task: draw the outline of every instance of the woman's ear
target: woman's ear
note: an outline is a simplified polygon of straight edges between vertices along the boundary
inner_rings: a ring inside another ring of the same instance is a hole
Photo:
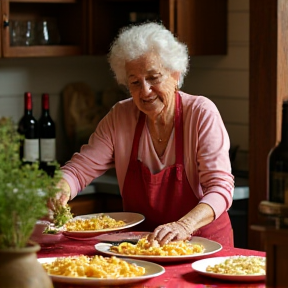
[[[173,78],[177,81],[178,84],[180,80],[180,72],[176,71],[173,71],[175,72],[171,72],[173,73],[171,74]]]

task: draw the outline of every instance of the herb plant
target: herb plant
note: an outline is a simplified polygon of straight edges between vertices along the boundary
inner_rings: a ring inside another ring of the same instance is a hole
[[[45,172],[39,169],[38,163],[23,165],[22,164],[19,154],[21,136],[17,132],[16,127],[10,118],[1,118],[0,121],[0,249],[5,248],[20,248],[26,246],[33,231],[37,221],[45,216],[48,212],[47,203],[49,198],[53,198],[59,190],[56,186],[62,176],[58,164],[53,179]]]

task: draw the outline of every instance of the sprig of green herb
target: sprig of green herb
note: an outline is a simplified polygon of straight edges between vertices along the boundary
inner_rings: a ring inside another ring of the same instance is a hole
[[[70,206],[66,205],[66,206],[57,205],[55,210],[54,213],[54,223],[55,227],[61,227],[67,222],[72,219],[73,219],[73,213],[72,215]]]

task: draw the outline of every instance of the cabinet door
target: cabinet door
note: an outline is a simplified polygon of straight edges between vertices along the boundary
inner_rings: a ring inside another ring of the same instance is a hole
[[[90,12],[88,17],[89,19],[89,54],[107,54],[110,46],[113,40],[116,36],[121,28],[130,24],[132,19],[130,19],[131,13],[135,13],[137,16],[137,23],[141,17],[141,21],[148,19],[150,20],[158,18],[160,13],[159,8],[159,0],[89,0],[89,6],[88,11]]]
[[[182,41],[188,45],[190,55],[207,55],[226,54],[227,44],[227,0],[131,0],[89,0],[89,54],[105,54],[109,51],[109,47],[121,28],[131,23],[131,13],[138,17],[134,19],[138,22],[149,20],[153,20],[160,21]]]
[[[227,0],[179,0],[169,0],[169,8],[170,6],[168,27],[180,40],[187,44],[190,55],[218,55],[227,53]],[[162,0],[161,10],[165,9],[166,0]],[[167,16],[163,16],[167,20]]]
[[[2,24],[1,28],[2,52],[2,57],[31,57],[60,56],[77,55],[85,53],[87,41],[87,34],[82,32],[87,31],[87,22],[85,16],[87,12],[87,0],[35,0],[31,1],[17,0],[1,0],[2,8]],[[15,23],[27,24],[29,20],[31,24],[30,34],[35,35],[29,39],[34,39],[29,43],[21,40],[22,42],[13,41],[12,33],[14,33],[13,27]],[[48,29],[51,23],[55,24],[54,34],[49,34],[60,36],[54,37],[52,43],[48,43],[47,32],[52,30],[40,29],[40,23],[48,24]],[[8,25],[3,25],[4,21],[7,21]]]

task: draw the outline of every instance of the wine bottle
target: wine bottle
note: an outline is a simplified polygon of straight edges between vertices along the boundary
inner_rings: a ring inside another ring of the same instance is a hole
[[[20,157],[23,163],[30,164],[39,160],[39,146],[38,125],[38,121],[34,118],[32,110],[32,94],[29,92],[24,92],[24,115],[20,120],[18,124],[18,131],[23,137],[20,144]]]
[[[42,112],[41,116],[39,120],[39,129],[40,151],[40,169],[46,171],[48,175],[53,176],[55,171],[56,151],[56,131],[55,124],[50,115],[49,106],[49,94],[45,93],[42,96]]]
[[[271,153],[269,155],[269,202],[283,203],[288,204],[288,101],[284,101],[282,109],[282,118],[281,139],[280,143],[276,147],[272,149]]]

